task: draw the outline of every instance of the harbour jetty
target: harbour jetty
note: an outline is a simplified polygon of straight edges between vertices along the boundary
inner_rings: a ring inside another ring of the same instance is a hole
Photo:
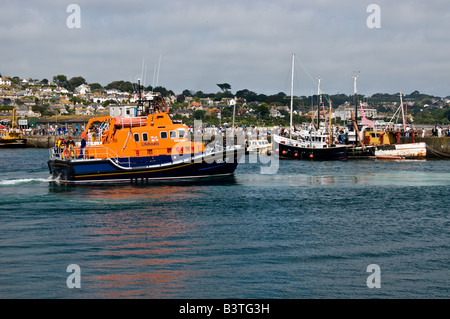
[[[446,158],[450,159],[450,137],[414,137],[415,142],[425,142],[427,147],[427,158]],[[410,137],[401,137],[401,143],[412,143],[412,138]]]
[[[27,147],[34,148],[49,148],[54,146],[56,141],[60,138],[67,139],[69,138],[69,136],[76,142],[82,141],[80,140],[82,139],[78,136],[71,136],[72,135],[66,134],[68,135],[34,135],[26,136],[27,140]]]

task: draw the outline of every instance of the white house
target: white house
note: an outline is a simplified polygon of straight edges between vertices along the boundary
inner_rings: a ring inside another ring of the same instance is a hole
[[[11,81],[9,79],[5,78],[0,78],[0,85],[5,85],[9,86],[11,85]]]
[[[80,94],[86,94],[91,92],[91,90],[89,86],[85,84],[81,84],[81,85],[75,88],[75,93]]]
[[[335,111],[335,117],[337,117],[342,118],[340,119],[344,121],[348,120],[351,120],[352,112],[354,115],[355,111],[355,107],[353,106],[339,106]],[[364,108],[364,113],[366,118],[378,118],[377,111],[378,110],[374,109]],[[361,110],[362,109],[358,108],[358,118],[362,117],[361,116]]]
[[[69,92],[68,90],[62,87],[58,87],[56,90],[57,93],[64,94],[68,94]]]
[[[339,118],[344,121],[352,119],[351,118],[351,114],[354,113],[354,107],[348,106],[340,106],[336,109],[335,110],[335,116],[336,118],[340,117]]]

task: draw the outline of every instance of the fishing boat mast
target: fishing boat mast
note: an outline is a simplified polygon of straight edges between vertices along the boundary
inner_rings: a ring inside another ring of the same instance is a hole
[[[406,132],[406,121],[404,109],[402,97],[402,93],[400,90],[400,100],[401,104],[400,105],[402,113],[403,127],[403,131]]]
[[[322,99],[320,85],[320,75],[318,78],[318,98],[317,115],[317,129],[319,128],[320,116],[320,106],[322,103]]]
[[[292,61],[291,80],[291,92],[290,111],[290,137],[292,140],[293,122],[293,92],[294,74],[294,68],[295,54],[292,54]]]
[[[329,147],[331,147],[333,138],[332,129],[332,102],[330,98],[329,101]]]
[[[355,116],[354,114],[356,124],[357,126],[357,121],[358,107],[357,90],[357,75],[355,71],[354,78],[354,94],[355,112]]]

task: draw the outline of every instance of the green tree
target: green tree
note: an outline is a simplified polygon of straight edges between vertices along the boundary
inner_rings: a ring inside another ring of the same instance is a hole
[[[422,100],[421,103],[423,105],[427,105],[425,104],[431,105],[433,103],[431,99],[430,98],[426,98]]]
[[[219,85],[219,87],[223,92],[227,92],[231,90],[231,88],[230,84],[226,83],[221,83],[223,84],[217,84],[218,87]]]
[[[92,83],[90,85],[89,83],[89,87],[92,89],[90,90],[99,90],[103,89],[102,85],[98,83]]]
[[[226,108],[225,106],[221,112],[222,119],[223,118],[231,118],[233,114],[233,108],[231,106],[227,106]]]
[[[83,84],[86,84],[86,80],[82,77],[80,76],[76,76],[78,77],[72,77],[68,82],[67,89],[73,91],[74,91],[75,88]]]
[[[165,87],[159,86],[154,88],[154,92],[158,92],[160,93],[162,97],[166,97],[172,95],[174,95],[174,92],[171,90],[166,89]]]
[[[205,113],[207,113],[203,110],[195,110],[193,114],[193,118],[196,120],[203,120],[205,117]]]
[[[194,96],[194,92],[190,90],[187,89],[183,91],[182,94],[182,95],[190,97]]]
[[[258,94],[254,92],[247,89],[243,89],[236,92],[236,97],[246,99],[247,102],[249,103],[257,101],[258,95]]]
[[[57,75],[53,77],[53,82],[62,87],[67,88],[68,82],[67,77],[64,75]]]
[[[261,104],[254,107],[255,115],[256,113],[258,117],[262,119],[268,118],[268,116],[270,112],[269,108],[267,103],[263,102],[265,103],[261,103]]]
[[[120,80],[122,81],[114,81],[105,86],[105,89],[115,89],[124,92],[134,93],[134,88],[132,83],[128,81],[124,81]]]

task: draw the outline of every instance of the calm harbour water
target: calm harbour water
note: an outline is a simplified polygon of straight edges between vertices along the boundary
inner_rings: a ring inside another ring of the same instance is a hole
[[[63,186],[50,181],[47,165],[48,150],[44,149],[0,150],[0,298],[236,298],[295,299],[318,298],[450,298],[450,222],[449,213],[450,161],[438,160],[393,162],[366,160],[334,162],[280,161],[277,174],[261,174],[262,159],[250,164],[248,158],[238,166],[234,179],[217,183],[169,183],[107,186]],[[66,270],[69,264],[78,264],[81,270],[81,289],[68,289],[66,282],[70,274]],[[381,269],[381,288],[368,288],[366,281],[370,274],[366,267],[376,263]]]

